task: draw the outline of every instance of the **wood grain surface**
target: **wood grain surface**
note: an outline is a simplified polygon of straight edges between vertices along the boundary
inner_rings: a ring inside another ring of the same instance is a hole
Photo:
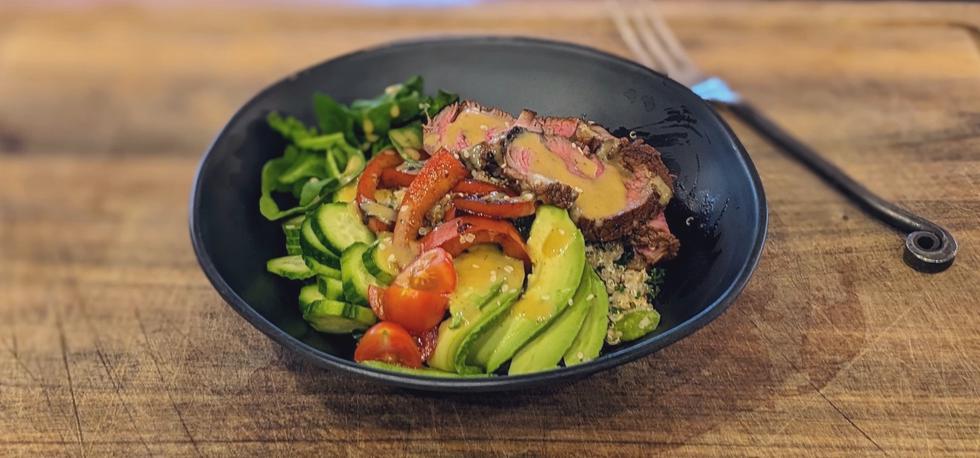
[[[602,3],[495,4],[445,10],[293,4],[275,9],[260,3],[206,7],[199,3],[80,6],[71,2],[42,7],[28,3],[0,6],[0,456],[317,455],[650,455],[980,455],[980,88],[980,6],[967,4],[852,3],[673,3],[663,6],[667,17],[702,68],[722,75],[751,100],[880,194],[944,224],[960,239],[961,253],[951,270],[934,276],[915,273],[900,262],[901,237],[868,217],[738,123],[733,126],[751,153],[764,181],[771,210],[770,235],[760,267],[734,307],[704,330],[652,356],[574,384],[521,393],[453,396],[405,392],[314,368],[265,338],[226,306],[199,271],[185,229],[188,194],[197,159],[224,121],[256,90],[287,73],[346,51],[398,38],[437,34],[488,33],[539,35],[575,41],[627,55]]]

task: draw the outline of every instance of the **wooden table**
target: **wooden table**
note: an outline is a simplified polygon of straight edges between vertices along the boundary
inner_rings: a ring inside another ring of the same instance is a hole
[[[313,367],[266,339],[227,307],[200,272],[187,239],[186,210],[191,179],[200,154],[225,120],[253,93],[279,76],[345,51],[402,37],[436,33],[532,34],[581,42],[624,55],[626,51],[601,3],[484,5],[445,11],[292,5],[275,10],[261,4],[231,7],[167,6],[151,5],[39,8],[28,3],[0,8],[0,455],[382,455],[574,454],[637,455],[661,452],[680,455],[980,454],[980,26],[980,6],[965,4],[732,3],[664,5],[665,13],[698,63],[724,77],[751,99],[879,193],[948,226],[962,243],[959,258],[950,270],[937,276],[915,273],[900,262],[900,237],[868,217],[743,126],[733,124],[759,168],[770,201],[770,235],[759,270],[731,310],[697,334],[652,356],[570,386],[512,394],[453,396],[407,393]]]

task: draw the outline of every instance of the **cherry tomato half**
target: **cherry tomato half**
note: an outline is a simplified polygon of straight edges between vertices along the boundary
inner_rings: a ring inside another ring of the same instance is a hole
[[[412,368],[418,368],[422,366],[421,352],[415,339],[401,326],[395,323],[387,321],[383,321],[376,324],[366,331],[360,340],[355,350],[354,357],[356,362],[369,361],[380,361]]]
[[[382,298],[383,306],[383,314],[387,320],[397,323],[402,326],[413,335],[420,335],[438,325],[444,317],[448,303],[448,298],[440,294],[399,286],[393,284],[385,290]]]
[[[395,279],[395,284],[432,293],[447,294],[455,290],[457,278],[451,255],[444,249],[437,247],[424,252],[403,270]]]

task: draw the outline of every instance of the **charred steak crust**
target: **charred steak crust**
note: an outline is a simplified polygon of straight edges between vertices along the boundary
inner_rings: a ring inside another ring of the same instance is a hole
[[[662,160],[661,155],[655,148],[643,142],[643,140],[638,139],[623,146],[619,151],[624,163],[629,167],[636,169],[644,167],[655,175],[660,177],[669,188],[673,190],[673,179],[668,169]]]
[[[635,228],[643,225],[646,220],[654,216],[660,209],[658,194],[654,191],[647,200],[642,204],[629,210],[604,219],[594,220],[580,217],[576,222],[587,241],[611,241],[620,239],[627,235]]]
[[[543,203],[553,205],[561,208],[568,209],[573,207],[579,193],[571,186],[558,182],[550,182],[537,190]]]
[[[646,200],[640,205],[606,219],[594,220],[579,218],[577,222],[587,240],[600,241],[609,241],[619,239],[632,234],[663,209],[661,201],[668,200],[673,196],[662,196],[657,188],[653,187]],[[655,177],[660,177],[669,188],[673,190],[673,180],[658,151],[641,140],[636,140],[621,147],[618,154],[625,169],[635,177],[648,183]]]

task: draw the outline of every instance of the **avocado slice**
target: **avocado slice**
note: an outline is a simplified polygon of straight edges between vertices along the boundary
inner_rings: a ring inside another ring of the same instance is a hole
[[[451,318],[446,320],[440,325],[436,348],[428,362],[429,366],[445,371],[464,373],[481,373],[482,368],[466,364],[468,350],[479,337],[514,301],[520,293],[525,278],[523,262],[505,255],[495,245],[477,245],[453,260],[457,276],[457,287],[451,296],[449,305]]]
[[[592,268],[585,266],[579,287],[572,299],[572,304],[563,311],[549,326],[521,348],[512,359],[508,374],[515,375],[544,371],[556,368],[559,362],[578,334],[589,311],[591,302],[595,300],[592,282],[589,272]]]
[[[586,270],[591,281],[592,293],[596,297],[590,302],[588,312],[582,326],[570,347],[566,352],[563,359],[566,367],[593,360],[599,355],[604,343],[608,326],[608,314],[609,304],[607,291],[604,283],[591,266],[587,266]]]
[[[528,239],[528,248],[534,270],[528,277],[528,285],[524,294],[509,310],[500,323],[476,342],[472,361],[492,372],[514,356],[519,349],[541,331],[567,307],[580,282],[585,261],[584,238],[565,210],[553,206],[545,205],[538,208]]]

